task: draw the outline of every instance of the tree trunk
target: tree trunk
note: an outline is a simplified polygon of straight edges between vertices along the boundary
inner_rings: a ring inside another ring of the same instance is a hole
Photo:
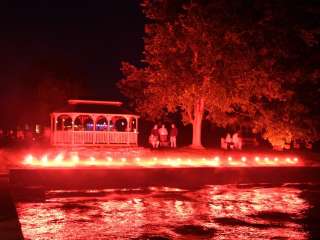
[[[192,145],[189,147],[199,149],[203,148],[203,147],[201,143],[201,137],[202,121],[204,109],[204,101],[205,100],[201,99],[195,104],[194,113],[194,118],[192,122],[193,128]]]

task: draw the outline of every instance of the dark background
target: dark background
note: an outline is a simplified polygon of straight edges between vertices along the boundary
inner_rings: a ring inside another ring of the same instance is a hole
[[[108,0],[100,1],[70,0],[66,1],[32,0],[22,1],[0,1],[0,46],[1,50],[0,59],[0,127],[12,127],[17,124],[26,121],[34,120],[32,116],[37,105],[37,88],[45,78],[54,78],[54,85],[58,85],[67,80],[72,82],[72,84],[81,86],[82,90],[78,96],[91,99],[116,99],[123,100],[115,83],[122,78],[120,69],[121,61],[128,61],[137,65],[142,56],[143,44],[144,17],[141,11],[138,0]]]

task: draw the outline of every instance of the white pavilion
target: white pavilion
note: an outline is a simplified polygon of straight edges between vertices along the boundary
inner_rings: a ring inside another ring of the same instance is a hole
[[[138,122],[139,116],[131,113],[121,107],[123,103],[118,101],[106,101],[84,100],[69,100],[66,108],[55,112],[51,113],[51,144],[55,146],[101,146],[138,145]]]

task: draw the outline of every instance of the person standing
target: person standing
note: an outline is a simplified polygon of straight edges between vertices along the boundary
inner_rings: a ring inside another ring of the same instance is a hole
[[[174,126],[176,125],[174,124],[171,125],[170,134],[170,147],[172,148],[176,148],[176,141],[178,133],[178,129]]]
[[[149,142],[150,142],[153,148],[158,148],[159,146],[159,132],[157,124],[156,126],[155,124],[152,130],[151,129],[151,134],[149,138]]]
[[[241,150],[242,147],[241,140],[238,133],[237,132],[233,134],[232,139],[233,144],[235,149]]]
[[[159,128],[160,142],[160,146],[167,146],[168,142],[167,137],[168,139],[168,132],[164,124],[163,123],[160,129]]]
[[[231,133],[228,133],[225,140],[227,144],[227,148],[228,150],[233,149],[233,143],[232,138],[230,134]]]

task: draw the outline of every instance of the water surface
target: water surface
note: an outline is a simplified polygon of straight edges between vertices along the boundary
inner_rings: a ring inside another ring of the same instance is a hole
[[[126,189],[75,191],[47,191],[45,201],[37,202],[22,202],[16,204],[25,239],[40,240],[55,239],[59,240],[80,239],[92,240],[103,239],[219,239],[315,239],[320,239],[320,202],[320,185],[310,185],[292,184],[279,186],[261,185],[232,185],[206,186],[199,189],[179,189],[162,187],[141,189]]]

